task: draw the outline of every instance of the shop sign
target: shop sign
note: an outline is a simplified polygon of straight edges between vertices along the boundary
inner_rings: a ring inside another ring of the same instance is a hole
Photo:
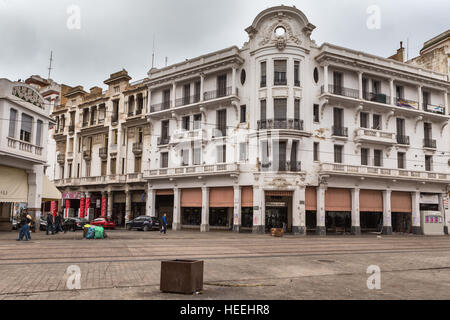
[[[79,192],[66,192],[62,193],[62,199],[81,199],[81,193]]]
[[[420,196],[420,203],[423,204],[439,204],[439,199],[438,195],[422,194]]]
[[[286,203],[284,202],[267,202],[266,205],[266,207],[286,207]]]

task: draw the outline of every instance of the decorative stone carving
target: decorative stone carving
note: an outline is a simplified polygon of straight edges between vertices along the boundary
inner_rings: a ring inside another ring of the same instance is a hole
[[[301,45],[302,42],[299,37],[295,36],[293,29],[290,23],[291,18],[289,16],[283,15],[278,15],[271,19],[275,22],[273,22],[268,25],[262,33],[262,39],[258,45],[263,46],[270,44],[272,44],[280,50],[284,50],[284,49],[289,42],[293,43],[296,45]],[[279,37],[275,32],[275,30],[280,27],[285,28],[285,34]]]

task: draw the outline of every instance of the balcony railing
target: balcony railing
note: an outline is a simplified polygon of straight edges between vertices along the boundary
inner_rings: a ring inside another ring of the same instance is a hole
[[[157,112],[166,110],[170,109],[171,105],[172,105],[172,101],[171,100],[167,100],[157,104],[152,104],[151,107],[151,112]]]
[[[299,130],[303,131],[304,129],[303,122],[304,124],[303,120],[298,119],[276,120],[268,119],[270,120],[261,120],[257,122],[258,131],[259,130],[264,130],[269,129],[267,130],[276,129],[284,129]]]
[[[136,154],[141,154],[142,152],[142,143],[133,143],[132,150],[133,153]]]
[[[69,127],[69,133],[74,133],[75,129],[75,126],[73,125],[69,125],[68,129]]]
[[[398,135],[397,133],[397,143],[403,145],[410,145],[410,137],[408,136],[402,135]]]
[[[408,179],[427,180],[427,179],[447,181],[450,175],[443,173],[439,173],[420,171],[415,171],[400,169],[392,169],[379,167],[359,166],[340,164],[323,163],[321,166],[321,173],[341,174],[356,175],[367,176],[371,176],[381,178],[391,178],[395,177],[399,179]]]
[[[287,85],[287,81],[286,72],[274,72],[274,85],[276,86]]]
[[[424,139],[424,148],[436,149],[437,148],[437,144],[436,140],[432,139]]]
[[[63,154],[58,154],[57,157],[57,162],[60,164],[64,164],[65,160],[65,155]]]
[[[91,158],[91,150],[84,150],[83,153],[83,158],[86,160],[90,160]]]
[[[195,176],[204,174],[205,175],[211,175],[223,173],[235,172],[239,172],[239,164],[233,163],[227,164],[221,164],[203,165],[182,167],[172,168],[164,168],[153,170],[146,170],[144,177],[146,179],[151,179],[168,176],[178,176],[191,175]]]
[[[107,158],[108,154],[108,149],[106,148],[100,148],[99,151],[99,157],[103,159]]]
[[[261,78],[260,85],[261,88],[265,88],[267,86],[267,82],[266,78],[267,78],[266,76],[262,76]]]
[[[175,105],[177,107],[188,105],[200,102],[200,94],[195,94],[197,95],[188,96],[181,98],[177,99]]]
[[[445,107],[438,105],[433,105],[428,103],[424,103],[423,105],[423,109],[424,111],[438,114],[445,115],[446,113],[446,111]]]
[[[269,162],[260,164],[261,171],[266,172],[301,172],[301,161],[293,162],[293,164],[290,160],[285,162],[281,162],[275,163]]]
[[[332,128],[332,134],[333,136],[344,137],[348,137],[348,128],[344,127],[340,127],[334,126]]]
[[[204,100],[207,101],[225,97],[232,95],[232,87],[227,87],[227,88],[212,90],[214,91],[209,91],[204,93]]]
[[[363,96],[364,100],[380,103],[387,104],[391,104],[390,98],[391,97],[387,95],[382,93],[377,93],[363,92]]]
[[[170,137],[158,137],[157,144],[160,145],[168,145],[170,141]]]
[[[365,128],[360,128],[356,130],[356,140],[362,140],[360,139],[369,140],[375,142],[384,142],[388,144],[392,144],[396,143],[395,134],[396,133],[386,132],[382,131],[373,129]]]
[[[359,90],[355,89],[347,88],[340,86],[329,85],[328,88],[328,92],[332,94],[343,96],[350,97],[350,98],[359,99]],[[321,87],[321,92],[322,94],[325,93],[324,90],[324,86]]]

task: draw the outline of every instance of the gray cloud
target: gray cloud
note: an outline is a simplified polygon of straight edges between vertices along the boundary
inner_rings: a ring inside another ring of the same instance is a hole
[[[54,67],[52,79],[70,85],[82,84],[86,88],[101,84],[110,74],[125,67],[134,79],[144,78],[151,65],[152,44],[154,36],[156,41],[156,65],[161,68],[167,55],[170,64],[233,45],[240,46],[248,39],[244,29],[250,25],[257,14],[268,7],[282,4],[276,0],[226,1],[198,0],[90,0],[0,0],[0,39],[2,46],[0,53],[0,77],[6,77],[14,80],[36,74],[46,76],[50,51],[54,51]],[[396,52],[400,41],[409,39],[409,58],[415,57],[425,41],[449,28],[448,21],[450,3],[436,0],[428,0],[425,5],[419,0],[400,1],[382,0],[332,0],[314,1],[298,0],[283,4],[294,5],[305,13],[309,20],[317,27],[312,36],[318,44],[328,42],[386,57]],[[381,8],[381,30],[370,30],[366,28],[367,7],[374,4]],[[81,10],[81,30],[68,30],[65,24],[68,18],[67,7],[72,4],[78,5]]]

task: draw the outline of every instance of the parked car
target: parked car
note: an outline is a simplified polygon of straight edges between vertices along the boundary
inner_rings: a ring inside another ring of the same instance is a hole
[[[138,230],[149,231],[155,229],[159,230],[160,228],[160,222],[158,218],[146,216],[141,216],[129,221],[126,225],[126,229],[129,230],[137,229]]]
[[[116,227],[116,223],[113,221],[106,218],[97,218],[89,223],[90,225],[97,226],[101,226],[106,229],[115,229]]]
[[[71,217],[64,220],[64,229],[68,231],[72,231],[74,232],[78,230],[83,230],[84,226],[85,225],[89,223],[88,220],[79,218],[75,218]]]

